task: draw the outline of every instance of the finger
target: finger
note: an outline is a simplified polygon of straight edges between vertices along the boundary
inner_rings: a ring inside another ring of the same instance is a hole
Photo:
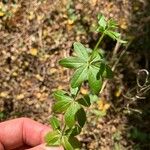
[[[50,129],[50,128],[44,125],[30,119],[26,118],[19,118],[21,119],[16,119],[8,121],[1,123],[0,124],[0,142],[6,150],[7,149],[15,149],[15,148],[23,146],[24,144],[32,146],[35,146],[41,144],[44,140],[44,136]]]
[[[65,150],[61,147],[46,147],[46,145],[44,144],[42,144],[33,148],[27,149],[28,150]]]

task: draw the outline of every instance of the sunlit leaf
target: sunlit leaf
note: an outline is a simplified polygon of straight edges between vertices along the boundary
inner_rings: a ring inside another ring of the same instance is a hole
[[[50,118],[50,123],[53,129],[55,130],[60,128],[60,123],[58,119],[54,116]]]
[[[61,100],[63,101],[59,101],[55,103],[53,107],[53,111],[58,113],[65,112],[70,105],[72,101],[71,101]]]
[[[55,146],[60,145],[60,136],[61,136],[58,131],[52,131],[54,132],[50,132],[46,134],[45,138],[45,142],[46,142],[48,146]]]
[[[58,90],[53,93],[54,97],[57,101],[70,101],[74,99],[66,94],[68,93],[62,90]]]
[[[71,104],[68,108],[65,114],[65,122],[67,126],[71,128],[74,124],[75,126],[75,116],[77,112],[80,108],[80,105],[77,103],[75,102]]]
[[[86,49],[81,43],[77,42],[76,42],[72,45],[74,46],[74,50],[78,57],[79,57],[85,60],[86,62],[88,58],[88,53]]]
[[[99,76],[99,69],[98,68],[94,66],[90,66],[88,72],[88,77],[89,85],[91,89],[91,90],[94,94],[98,94],[101,88],[102,84],[102,78],[100,74]]]
[[[69,57],[67,58],[61,59],[59,62],[59,64],[65,67],[70,68],[77,68],[83,65],[84,63],[85,65],[85,61],[81,58],[77,57]]]
[[[87,78],[87,66],[85,65],[83,66],[82,66],[76,70],[74,74],[71,79],[71,87],[74,88],[79,87],[83,81],[85,81]]]
[[[99,14],[98,17],[98,24],[101,25],[99,26],[103,28],[104,31],[107,25],[107,23],[104,16]]]
[[[74,147],[71,145],[67,136],[63,136],[62,139],[62,143],[65,149],[66,150],[74,150]]]

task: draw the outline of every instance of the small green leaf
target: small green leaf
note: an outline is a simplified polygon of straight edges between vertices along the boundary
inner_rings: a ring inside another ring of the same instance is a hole
[[[111,18],[108,22],[108,28],[111,29],[116,29],[118,25],[116,21],[112,19]]]
[[[53,107],[53,111],[58,113],[65,112],[70,105],[72,101],[71,101],[61,100],[63,101],[59,101],[55,103]]]
[[[97,51],[93,51],[90,57],[90,62],[92,62],[93,63],[99,61],[97,62],[102,61],[103,61],[101,54]]]
[[[68,108],[65,114],[65,122],[67,126],[71,128],[72,127],[75,125],[75,116],[78,110],[81,108],[79,104],[75,102],[71,104]]]
[[[69,137],[69,142],[72,146],[74,149],[78,149],[81,148],[81,144],[77,138],[75,137],[71,137],[73,136]]]
[[[70,91],[72,96],[76,96],[79,90],[79,87],[74,88],[70,87]]]
[[[74,150],[73,146],[69,143],[69,140],[67,136],[63,136],[62,139],[62,143],[65,149],[66,150]]]
[[[117,38],[117,41],[121,43],[126,44],[128,42],[123,40],[122,40],[119,38]]]
[[[101,88],[102,84],[102,78],[100,74],[99,76],[99,69],[98,68],[94,66],[90,66],[88,72],[88,77],[89,85],[91,89],[91,90],[94,94],[98,94]]]
[[[83,108],[81,108],[81,110],[80,108],[76,114],[76,117],[79,125],[81,126],[79,127],[83,127],[86,121],[86,114]]]
[[[114,40],[117,40],[117,38],[120,38],[121,34],[110,30],[106,30],[105,33],[106,34],[111,38]]]
[[[70,135],[73,136],[75,136],[81,133],[81,127],[79,125],[75,125],[75,126],[71,131]]]
[[[80,67],[75,71],[75,72],[71,79],[71,87],[74,88],[79,87],[82,83],[84,81],[87,79],[87,66],[85,65]]]
[[[54,97],[57,101],[64,101],[65,100],[66,101],[70,101],[74,99],[66,94],[68,93],[62,90],[58,90],[53,93]]]
[[[98,22],[99,26],[103,28],[103,30],[105,30],[107,25],[107,23],[104,16],[99,14],[98,17]]]
[[[52,127],[54,130],[59,129],[60,129],[60,123],[58,119],[54,116],[50,118],[50,123]]]
[[[72,128],[70,128],[65,131],[65,135],[70,136],[75,136],[81,133],[81,127],[79,125],[75,124],[76,125]]]
[[[86,107],[90,107],[91,104],[90,99],[88,95],[85,95],[84,97],[77,100],[78,103]]]
[[[62,59],[59,61],[59,64],[67,68],[77,68],[83,65],[84,63],[85,65],[85,61],[81,58],[77,57],[70,57]]]
[[[46,142],[48,146],[56,146],[60,145],[60,135],[58,131],[52,131],[54,132],[50,132],[46,134],[45,138],[45,142]]]
[[[88,53],[85,47],[79,42],[76,42],[72,45],[74,46],[74,50],[78,57],[79,57],[85,60],[86,62],[88,58]]]
[[[112,78],[113,77],[113,73],[111,69],[108,65],[106,65],[105,70],[103,74],[104,77],[108,78]]]

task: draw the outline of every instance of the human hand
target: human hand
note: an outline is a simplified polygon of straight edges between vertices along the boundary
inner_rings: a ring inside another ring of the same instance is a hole
[[[44,125],[30,119],[26,118],[18,118],[20,119],[16,119],[0,123],[0,150],[26,150],[24,149],[33,150],[63,150],[63,148],[54,147],[52,148],[46,147],[45,144],[41,144],[44,142],[44,137],[47,132],[50,131],[50,128]]]

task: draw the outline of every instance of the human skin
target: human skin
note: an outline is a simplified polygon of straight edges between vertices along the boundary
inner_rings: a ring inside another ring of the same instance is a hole
[[[0,123],[0,150],[63,150],[63,148],[54,147],[52,148],[46,147],[44,143],[44,137],[47,132],[50,131],[50,128],[42,124],[32,120],[28,118],[18,118],[20,119],[15,119],[7,121]]]

